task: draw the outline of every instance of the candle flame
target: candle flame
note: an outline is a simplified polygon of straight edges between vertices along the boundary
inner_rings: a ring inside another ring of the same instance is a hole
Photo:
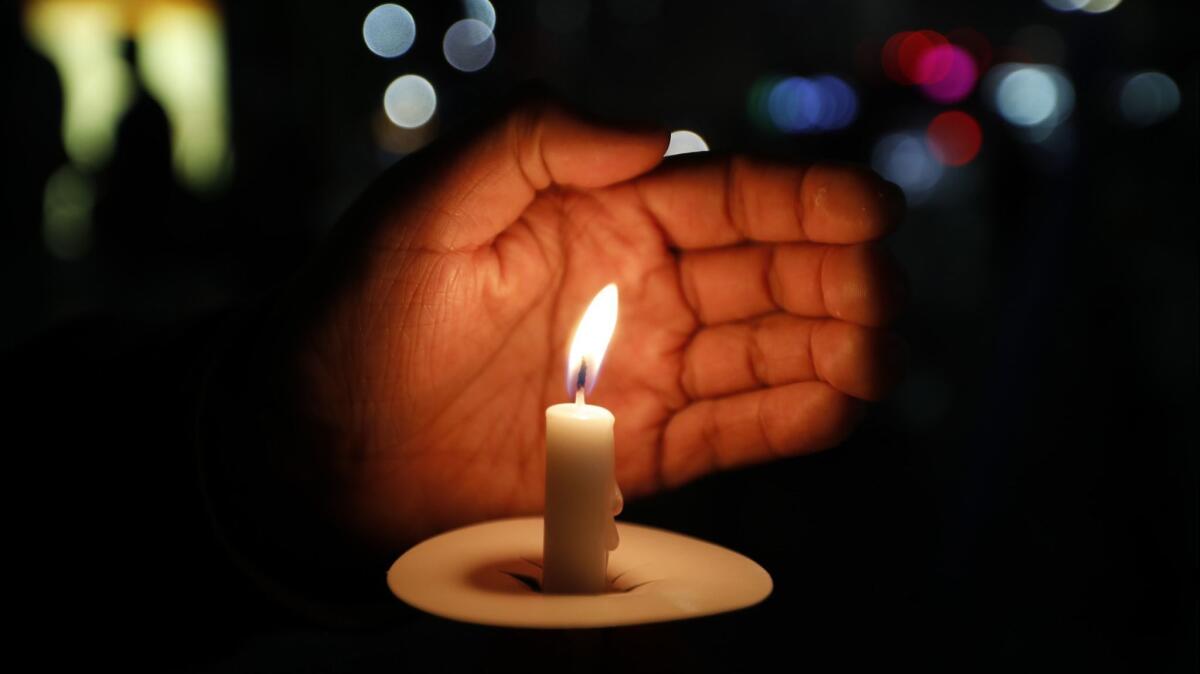
[[[616,325],[618,304],[618,293],[616,284],[610,283],[597,294],[586,310],[574,334],[569,353],[566,379],[568,396],[574,398],[581,384],[585,393],[590,393],[596,382],[602,361]]]

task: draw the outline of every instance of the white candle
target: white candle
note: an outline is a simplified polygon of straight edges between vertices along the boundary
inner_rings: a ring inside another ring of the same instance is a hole
[[[608,554],[618,544],[613,515],[619,504],[614,475],[613,429],[615,418],[608,409],[585,403],[586,393],[595,383],[606,348],[615,327],[617,308],[617,288],[611,283],[599,292],[586,311],[573,338],[567,365],[567,393],[575,396],[575,402],[553,405],[546,410],[546,477],[543,555],[543,590],[548,593],[592,594],[605,592]]]

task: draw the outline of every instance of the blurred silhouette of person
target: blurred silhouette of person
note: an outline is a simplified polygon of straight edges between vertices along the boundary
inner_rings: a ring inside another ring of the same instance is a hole
[[[179,254],[174,248],[174,232],[187,226],[189,217],[182,203],[182,191],[175,181],[171,165],[171,129],[165,110],[146,90],[136,77],[136,87],[132,103],[118,124],[113,155],[101,176],[99,197],[95,212],[98,252],[122,272],[140,278],[153,278],[154,271],[167,259]],[[125,40],[122,52],[131,73],[137,73],[138,50],[135,40]]]
[[[5,85],[9,93],[3,126],[5,177],[0,188],[5,210],[4,223],[0,230],[0,296],[10,312],[25,316],[44,317],[48,312],[44,292],[31,292],[30,283],[39,288],[46,284],[45,267],[51,262],[44,245],[42,232],[45,189],[49,178],[67,159],[61,138],[62,92],[53,64],[30,46],[21,31],[20,4],[10,2],[3,13]],[[0,344],[5,343],[10,335],[0,335]],[[15,148],[28,148],[28,152],[17,152]]]

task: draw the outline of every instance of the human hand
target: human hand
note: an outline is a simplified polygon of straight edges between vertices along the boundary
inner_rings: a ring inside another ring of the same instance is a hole
[[[609,281],[620,287],[619,319],[598,384],[588,400],[615,413],[616,481],[629,499],[680,485],[710,472],[830,448],[850,432],[862,400],[878,399],[896,379],[902,344],[883,328],[902,303],[904,281],[876,241],[892,227],[904,207],[899,190],[866,171],[838,166],[791,166],[736,157],[687,156],[662,160],[668,134],[594,126],[551,103],[526,103],[478,135],[431,148],[402,162],[379,180],[347,215],[328,264],[291,295],[301,318],[278,326],[291,335],[282,353],[294,376],[301,423],[285,424],[312,446],[306,455],[335,487],[334,506],[343,525],[374,541],[409,542],[470,522],[541,511],[544,494],[544,409],[567,398],[563,383],[568,339],[592,296]]]

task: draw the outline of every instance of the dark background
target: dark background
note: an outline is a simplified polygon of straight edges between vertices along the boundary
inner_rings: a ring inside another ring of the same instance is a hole
[[[66,161],[59,130],[62,95],[52,66],[24,41],[17,4],[4,9],[7,88],[4,198],[0,223],[0,344],[10,420],[31,436],[13,435],[20,526],[33,553],[36,616],[24,629],[52,640],[51,661],[85,640],[109,660],[169,671],[404,671],[411,661],[498,669],[550,653],[572,669],[729,669],[772,654],[779,668],[918,664],[971,670],[1192,671],[1197,664],[1197,130],[1197,36],[1185,4],[1126,0],[1107,14],[1058,13],[1040,2],[645,2],[497,2],[496,58],[479,73],[456,72],[441,54],[441,33],[464,14],[457,2],[406,2],[419,27],[413,50],[395,60],[376,57],[362,43],[362,21],[375,3],[230,3],[223,8],[235,163],[229,185],[199,196],[172,180],[162,112],[126,123],[113,159],[97,172],[92,246],[72,260],[56,257],[42,242],[42,192],[48,176]],[[187,486],[186,443],[171,436],[172,420],[187,415],[163,402],[144,416],[138,402],[173,373],[112,378],[113,362],[139,373],[150,354],[188,344],[177,337],[283,282],[316,252],[340,213],[382,168],[403,159],[382,115],[382,90],[405,72],[422,74],[438,88],[438,113],[424,133],[431,139],[503,100],[518,84],[537,79],[587,111],[699,131],[714,151],[868,163],[881,136],[923,127],[942,110],[963,109],[980,121],[984,143],[975,161],[946,171],[889,242],[912,279],[913,301],[899,328],[913,347],[909,376],[842,448],[718,476],[628,506],[622,518],[694,535],[747,554],[773,574],[776,591],[763,605],[731,615],[642,628],[569,633],[496,630],[453,623],[400,608],[384,627],[340,630],[275,608],[217,562],[186,526],[138,528]],[[1075,107],[1048,142],[1030,141],[997,113],[984,87],[956,105],[939,105],[885,77],[878,57],[885,39],[900,30],[974,28],[988,39],[996,61],[1041,61],[1060,67],[1075,88]],[[822,134],[787,134],[765,128],[747,114],[747,92],[765,76],[831,73],[844,77],[858,93],[859,116],[846,130]],[[1115,99],[1121,79],[1146,69],[1169,74],[1183,94],[1179,110],[1143,128],[1120,118]],[[582,23],[568,31],[554,16],[581,6]],[[1013,42],[1031,24],[1049,45]],[[133,558],[149,546],[158,548],[154,564]]]

